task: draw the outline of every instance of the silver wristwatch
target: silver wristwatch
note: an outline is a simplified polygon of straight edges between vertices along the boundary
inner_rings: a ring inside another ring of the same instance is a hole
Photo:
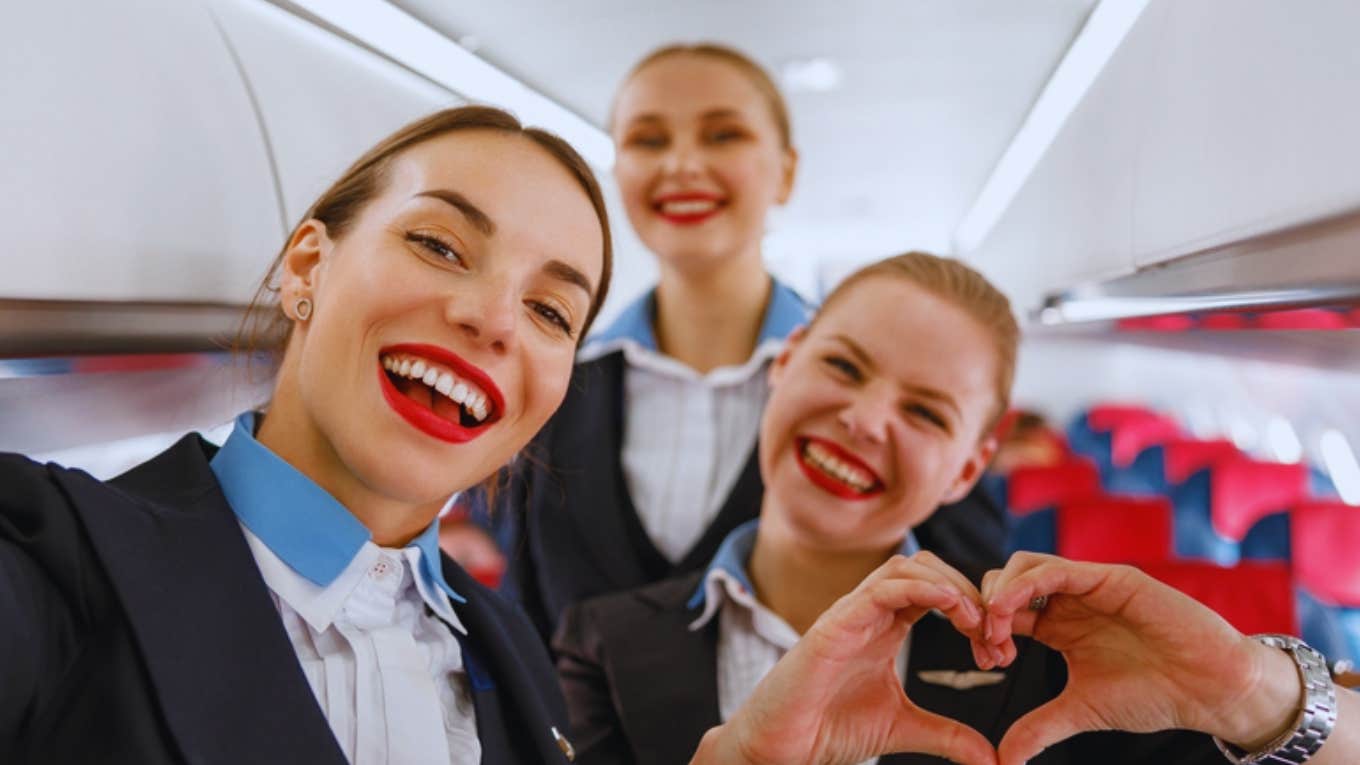
[[[1278,634],[1266,634],[1252,636],[1263,644],[1285,650],[1296,662],[1305,690],[1303,704],[1291,728],[1257,752],[1246,752],[1215,737],[1214,742],[1233,765],[1273,765],[1277,763],[1295,765],[1305,763],[1319,750],[1334,728],[1337,718],[1336,691],[1324,656],[1296,637]]]

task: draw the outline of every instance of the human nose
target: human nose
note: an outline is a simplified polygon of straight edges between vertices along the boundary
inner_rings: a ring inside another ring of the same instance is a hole
[[[513,347],[518,327],[518,300],[510,284],[504,279],[485,277],[478,284],[457,292],[448,298],[445,311],[446,319],[450,325],[461,331],[469,340],[498,354],[504,354]]]
[[[672,143],[664,158],[663,169],[668,175],[681,178],[698,176],[701,172],[703,166],[702,159],[702,151],[694,142],[685,140],[677,140]]]
[[[886,441],[894,410],[891,397],[887,391],[881,391],[871,388],[864,388],[859,391],[843,406],[838,414],[838,420],[852,439],[863,440],[873,443],[882,443]]]

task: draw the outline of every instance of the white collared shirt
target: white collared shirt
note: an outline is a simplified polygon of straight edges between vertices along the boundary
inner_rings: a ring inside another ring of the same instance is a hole
[[[768,390],[766,379],[769,364],[783,346],[782,341],[766,341],[743,365],[716,369],[703,375],[667,357],[632,344],[623,348],[628,367],[624,389],[626,412],[620,457],[625,479],[639,519],[654,545],[672,563],[679,562],[698,541],[720,511],[742,471],[755,444]]]
[[[327,587],[318,586],[293,570],[243,524],[242,530],[274,600],[289,639],[312,690],[346,757],[355,765],[436,765],[481,763],[481,753],[470,686],[454,630],[467,634],[446,594],[417,577],[423,553],[415,545],[395,551],[367,541],[346,568]]]
[[[716,616],[719,620],[717,655],[717,678],[719,713],[723,723],[732,718],[746,701],[760,681],[800,639],[799,633],[782,618],[760,602],[748,584],[747,566],[758,526],[758,520],[752,520],[733,530],[723,542],[691,603],[692,607],[702,604],[700,615],[688,626],[691,631],[701,630]],[[910,645],[907,639],[896,659],[897,675],[906,682]],[[920,550],[914,536],[908,532],[899,550],[901,554],[909,556]],[[876,765],[876,757],[865,761],[862,765]]]

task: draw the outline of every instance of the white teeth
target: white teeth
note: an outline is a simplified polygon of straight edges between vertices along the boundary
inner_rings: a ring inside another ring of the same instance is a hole
[[[489,416],[490,408],[486,394],[452,374],[422,360],[401,359],[391,356],[385,356],[380,359],[384,369],[396,375],[416,380],[432,388],[440,394],[463,406],[468,415],[480,423]]]
[[[824,472],[859,491],[867,491],[873,484],[872,479],[861,470],[839,460],[819,444],[809,442],[804,450],[805,454],[813,464]]]
[[[662,208],[667,213],[684,215],[689,214],[697,214],[707,212],[715,208],[717,204],[711,200],[685,200],[681,201],[670,201],[663,203]]]

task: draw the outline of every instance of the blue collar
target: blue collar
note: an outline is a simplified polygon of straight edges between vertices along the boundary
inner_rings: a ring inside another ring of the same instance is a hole
[[[320,587],[329,586],[349,565],[372,536],[366,527],[330,494],[255,439],[255,412],[241,413],[229,438],[209,463],[226,498],[241,523],[294,571]],[[421,550],[421,576],[444,591],[453,600],[462,604],[467,601],[449,586],[441,573],[437,519],[408,545]]]
[[[721,570],[731,576],[750,593],[756,592],[750,581],[747,567],[755,542],[759,522],[758,518],[747,521],[730,532],[721,545],[700,582],[699,586],[687,603],[688,609],[702,609],[706,601],[707,585],[710,575],[716,570]],[[910,556],[921,550],[920,545],[909,530],[898,551],[901,555]]]
[[[652,352],[658,352],[653,326],[655,315],[655,287],[627,306],[609,326],[591,337],[589,341],[591,345],[629,340]],[[796,328],[806,323],[811,316],[811,307],[793,290],[776,279],[772,278],[773,286],[756,345],[760,345],[769,340],[782,340]]]

